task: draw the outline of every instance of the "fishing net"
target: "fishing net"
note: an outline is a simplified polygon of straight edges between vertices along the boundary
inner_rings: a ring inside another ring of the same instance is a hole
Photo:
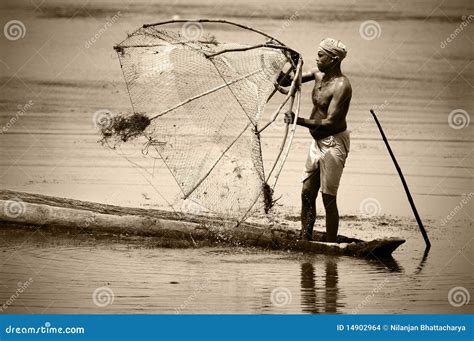
[[[201,20],[197,21],[175,21],[143,26],[115,47],[119,58],[132,105],[132,111],[114,116],[100,127],[104,145],[114,149],[124,144],[137,146],[136,153],[151,156],[150,149],[165,163],[183,194],[183,198],[194,201],[212,213],[241,220],[248,216],[255,205],[268,211],[274,200],[272,196],[277,177],[284,161],[283,148],[289,148],[289,126],[283,129],[282,148],[267,167],[263,161],[261,136],[262,128],[274,122],[279,111],[292,109],[295,96],[299,89],[294,80],[290,93],[285,96],[270,119],[262,122],[265,105],[276,92],[275,84],[281,71],[300,71],[302,62],[299,55],[275,39],[261,32],[237,24],[220,21]],[[275,182],[269,183],[270,173],[274,173]]]

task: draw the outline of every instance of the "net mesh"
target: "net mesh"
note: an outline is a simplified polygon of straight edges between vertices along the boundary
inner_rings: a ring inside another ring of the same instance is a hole
[[[140,28],[116,47],[134,112],[117,116],[102,130],[104,143],[111,148],[123,143],[134,144],[155,150],[173,175],[185,198],[192,200],[214,213],[240,219],[244,217],[257,201],[265,187],[265,172],[258,126],[267,100],[274,89],[274,83],[289,59],[285,50],[265,46],[243,50],[260,43],[268,43],[268,37],[250,32],[254,40],[246,44],[242,41],[232,43],[224,42],[209,33],[215,31],[230,35],[226,30],[218,31],[214,25],[209,29],[200,24],[190,33],[186,31],[185,23],[160,25]],[[248,37],[250,33],[238,28],[233,28],[232,36]],[[124,132],[120,125],[125,121],[136,130]]]

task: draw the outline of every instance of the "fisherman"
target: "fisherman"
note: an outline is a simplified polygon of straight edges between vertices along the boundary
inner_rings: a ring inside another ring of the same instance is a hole
[[[302,227],[301,238],[305,240],[312,240],[314,223],[316,218],[316,199],[320,188],[326,213],[326,242],[336,242],[339,224],[339,216],[336,199],[341,176],[350,147],[350,138],[346,120],[352,94],[351,84],[346,76],[341,73],[341,62],[346,57],[347,51],[345,45],[338,40],[330,38],[322,39],[319,46],[316,59],[317,68],[303,74],[302,82],[315,81],[312,93],[313,108],[309,119],[298,117],[296,124],[308,128],[313,140],[310,146],[302,179],[303,183],[301,197],[302,201],[301,218]],[[285,116],[286,123],[293,123],[295,115],[289,111]],[[282,86],[289,85],[289,79],[283,79]]]

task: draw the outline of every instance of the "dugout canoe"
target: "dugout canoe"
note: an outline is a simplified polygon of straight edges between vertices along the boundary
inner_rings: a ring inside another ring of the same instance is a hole
[[[338,235],[337,243],[324,243],[325,233],[315,232],[314,237],[315,241],[310,242],[297,240],[297,233],[294,229],[274,227],[246,223],[236,227],[221,219],[202,216],[188,215],[153,209],[129,208],[77,200],[14,191],[0,190],[0,221],[3,228],[11,226],[19,227],[47,229],[52,231],[119,235],[123,237],[135,235],[153,237],[156,246],[179,247],[195,247],[215,245],[225,245],[258,247],[279,250],[291,250],[319,254],[343,255],[361,257],[389,257],[405,240],[398,238],[384,238],[367,241]]]

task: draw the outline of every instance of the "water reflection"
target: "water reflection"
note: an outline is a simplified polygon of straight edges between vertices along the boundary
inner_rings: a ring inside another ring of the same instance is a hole
[[[344,300],[344,296],[339,288],[338,257],[327,257],[323,262],[312,260],[307,260],[301,264],[301,270],[300,274],[301,282],[301,306],[302,312],[312,314],[318,314],[325,313],[334,314],[341,313],[345,306],[340,300]],[[364,260],[375,270],[383,274],[394,273],[404,273],[403,269],[394,258],[389,257],[381,259],[377,258]]]
[[[423,256],[415,272],[415,274],[420,274],[423,269],[426,263],[430,249],[431,248],[426,248],[424,252]]]
[[[315,314],[324,313],[339,313],[338,308],[344,307],[338,303],[339,290],[338,285],[338,275],[337,262],[333,259],[326,259],[324,273],[321,268],[321,277],[325,277],[320,279],[320,275],[316,276],[317,271],[314,266],[313,263],[307,262],[301,264],[301,295],[302,311],[305,313]],[[322,283],[318,288],[320,282]]]
[[[392,257],[387,257],[385,258],[371,258],[373,259],[368,258],[367,261],[374,266],[377,270],[381,270],[381,272],[386,272],[386,271],[398,273],[399,272],[403,272],[403,269],[396,260]]]

